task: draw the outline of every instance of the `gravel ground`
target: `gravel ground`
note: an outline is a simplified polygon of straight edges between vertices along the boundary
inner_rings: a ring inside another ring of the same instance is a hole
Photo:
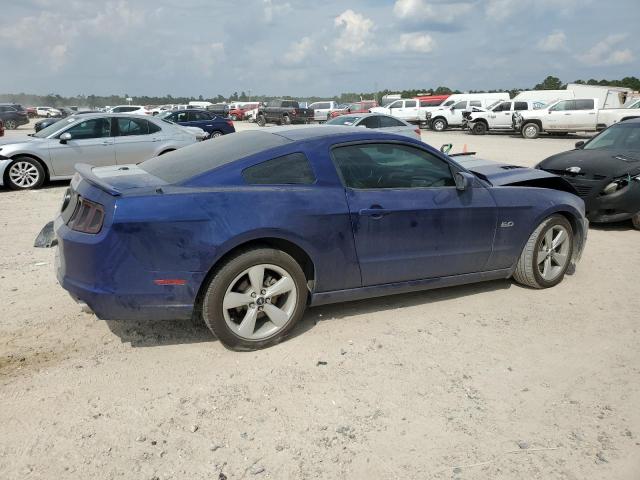
[[[56,214],[66,184],[62,182],[35,192],[0,191],[0,290],[4,312],[0,326],[0,479],[73,479],[374,478],[421,479],[637,479],[640,475],[640,366],[638,319],[640,297],[635,278],[640,268],[639,233],[626,224],[592,228],[584,256],[576,272],[556,288],[538,292],[503,281],[341,304],[310,309],[292,338],[276,347],[253,353],[229,352],[203,328],[184,322],[105,322],[83,312],[57,284],[53,272],[54,251],[31,248],[39,229]],[[542,138],[533,142],[505,135],[476,137],[460,132],[423,132],[423,139],[436,146],[452,141],[458,151],[465,145],[487,158],[529,165],[572,146],[576,138]]]

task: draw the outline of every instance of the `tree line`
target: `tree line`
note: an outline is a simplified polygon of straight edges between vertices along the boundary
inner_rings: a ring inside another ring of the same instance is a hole
[[[276,98],[293,99],[295,97],[287,96],[250,95],[243,91],[239,93],[237,91],[226,97],[220,94],[206,98],[201,95],[188,97],[180,96],[175,97],[169,94],[162,96],[147,96],[111,95],[107,96],[91,95],[80,95],[65,97],[58,94],[39,95],[23,93],[13,94],[0,94],[0,102],[12,102],[24,105],[60,107],[65,106],[76,106],[94,108],[126,104],[126,98],[132,98],[132,104],[142,105],[187,104],[191,101],[208,101],[214,103],[241,101],[248,101],[265,102]],[[439,86],[435,88],[413,89],[397,91],[386,89],[376,92],[346,92],[332,98],[313,96],[295,99],[311,102],[332,100],[342,104],[357,101],[361,99],[376,99],[379,103],[386,94],[400,94],[402,98],[410,98],[420,95],[438,95],[463,93],[444,86]],[[617,80],[598,79],[576,80],[572,83],[588,85],[614,86],[630,88],[636,91],[640,91],[640,79],[633,76]],[[557,77],[549,75],[542,82],[535,85],[531,90],[553,90],[566,88],[566,84]],[[514,88],[507,90],[512,98],[525,88]],[[490,93],[502,90],[470,90],[469,93]]]

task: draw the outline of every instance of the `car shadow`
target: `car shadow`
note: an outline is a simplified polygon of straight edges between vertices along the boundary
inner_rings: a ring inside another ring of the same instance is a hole
[[[588,227],[592,230],[601,231],[630,231],[635,230],[630,219],[626,221],[607,223],[590,223]]]
[[[27,190],[30,191],[40,191],[44,190],[44,191],[61,187],[70,186],[70,180],[57,180],[55,181],[49,181],[47,182],[36,190]],[[18,192],[18,190],[14,190],[10,188],[6,185],[0,187],[0,194],[12,192]]]
[[[287,339],[294,338],[312,329],[320,322],[339,320],[356,315],[363,315],[414,306],[427,306],[433,303],[496,291],[509,289],[513,285],[509,279],[492,281],[453,287],[386,296],[309,308],[302,319]],[[124,343],[128,343],[135,348],[139,348],[210,342],[218,341],[203,323],[185,320],[163,321],[140,321],[106,320],[108,327]],[[402,321],[400,316],[397,321]]]

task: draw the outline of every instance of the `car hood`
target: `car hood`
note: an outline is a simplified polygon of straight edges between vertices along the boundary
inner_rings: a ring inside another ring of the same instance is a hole
[[[564,171],[570,168],[576,167],[580,169],[579,173],[590,175],[599,175],[616,177],[640,172],[640,152],[636,151],[629,151],[621,149],[607,149],[587,150],[578,149],[554,155],[540,162],[536,167],[546,170]]]
[[[495,162],[478,158],[472,155],[464,156],[457,156],[453,155],[453,160],[476,175],[488,181],[495,186],[505,186],[512,185],[527,181],[549,178],[558,178],[554,174],[540,170],[509,164]]]
[[[0,146],[8,145],[28,143],[35,142],[40,142],[46,139],[36,137],[32,137],[27,135],[17,135],[15,136],[11,136],[0,138]]]

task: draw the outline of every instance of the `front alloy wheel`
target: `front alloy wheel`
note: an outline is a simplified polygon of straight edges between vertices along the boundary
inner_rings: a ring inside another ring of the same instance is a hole
[[[17,124],[15,120],[9,119],[4,122],[6,129],[12,130],[17,129]]]
[[[10,188],[17,190],[21,190],[34,189],[40,187],[44,181],[44,171],[40,163],[28,157],[18,157],[10,166],[6,175]]]
[[[440,132],[445,130],[447,127],[447,121],[444,119],[439,118],[435,120],[434,120],[432,124],[433,131],[434,130]]]
[[[208,287],[204,298],[202,312],[204,321],[216,336],[227,346],[234,349],[251,350],[262,348],[280,342],[291,330],[302,316],[305,311],[307,292],[305,275],[297,262],[285,252],[265,248],[261,248],[242,253],[225,263],[214,275]]]

